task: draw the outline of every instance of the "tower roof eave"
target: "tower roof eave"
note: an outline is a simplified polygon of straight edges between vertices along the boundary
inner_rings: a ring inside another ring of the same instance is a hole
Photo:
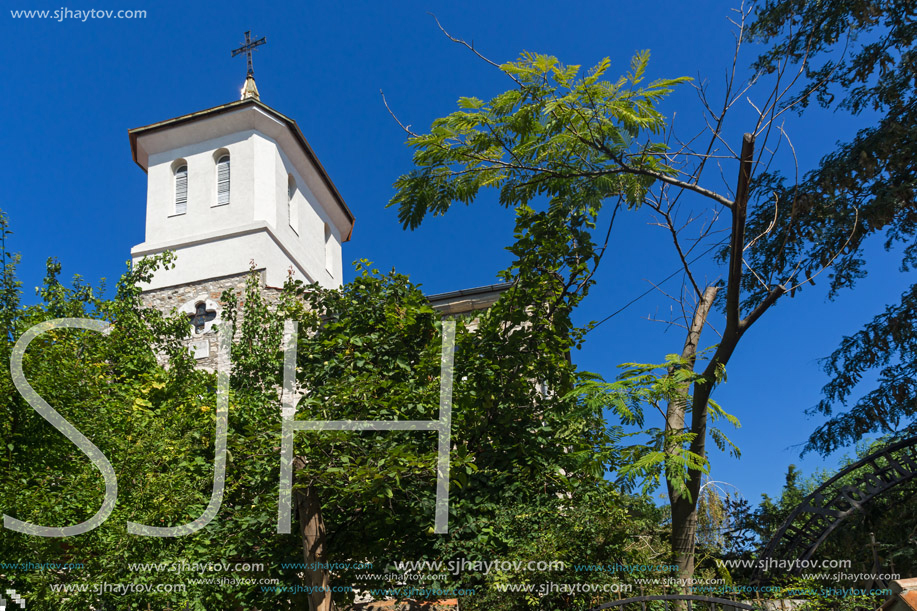
[[[289,129],[309,160],[314,166],[323,182],[349,221],[350,229],[348,234],[342,239],[347,242],[351,239],[355,218],[325,169],[321,163],[296,122],[292,119],[254,98],[247,98],[241,100],[144,126],[128,130],[133,161],[146,172],[148,167],[138,158],[138,140],[140,136],[168,129],[202,119],[234,111],[250,106],[254,106],[259,108],[280,121]]]

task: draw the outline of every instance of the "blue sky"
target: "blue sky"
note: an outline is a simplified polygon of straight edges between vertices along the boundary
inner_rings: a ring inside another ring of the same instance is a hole
[[[511,81],[442,35],[428,12],[434,12],[447,30],[474,43],[481,52],[500,62],[517,58],[522,51],[549,53],[569,64],[593,65],[606,56],[612,59],[611,77],[626,72],[630,57],[638,50],[651,49],[650,77],[683,75],[708,79],[715,96],[734,52],[729,2],[658,2],[650,4],[615,2],[387,2],[189,3],[124,0],[120,3],[60,5],[13,0],[8,9],[147,10],[144,19],[16,19],[4,12],[3,185],[0,207],[9,215],[14,233],[9,246],[23,255],[20,273],[29,302],[50,255],[61,259],[66,277],[77,273],[92,281],[120,276],[132,246],[143,241],[146,176],[132,161],[126,130],[236,100],[245,75],[245,59],[229,57],[247,29],[269,41],[255,53],[255,71],[262,101],[297,121],[357,218],[352,241],[344,246],[344,263],[366,257],[382,269],[397,268],[432,293],[494,283],[496,273],[507,264],[513,217],[490,197],[426,222],[417,232],[402,231],[394,209],[386,208],[395,178],[412,168],[404,134],[383,106],[380,89],[399,118],[419,131],[454,108],[458,96],[487,98],[509,88]],[[799,447],[820,421],[802,413],[817,402],[826,379],[817,363],[847,334],[895,299],[907,285],[894,254],[885,254],[878,242],[870,244],[870,276],[832,303],[825,300],[824,282],[769,312],[743,340],[728,369],[728,382],[715,396],[744,426],[730,435],[744,452],[740,461],[713,454],[713,478],[734,484],[750,500],[779,492],[787,465],[793,461],[808,472],[834,461],[798,457]],[[581,321],[602,319],[678,268],[674,251],[644,213],[620,215],[596,286],[580,312]],[[613,376],[618,362],[658,362],[682,348],[683,332],[645,318],[666,315],[668,300],[652,293],[592,332],[575,359],[583,368]],[[786,121],[804,171],[839,140],[849,137],[866,119],[815,111]],[[702,111],[691,88],[685,86],[667,101],[664,110],[690,133]],[[726,134],[738,145],[751,108],[743,103]],[[740,73],[754,57],[750,50],[739,62]],[[677,277],[665,288],[678,291]]]

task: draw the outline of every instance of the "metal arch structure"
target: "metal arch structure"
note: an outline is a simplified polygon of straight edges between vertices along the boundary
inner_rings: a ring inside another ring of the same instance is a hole
[[[862,509],[864,505],[890,489],[907,482],[917,477],[917,435],[889,445],[848,466],[807,496],[785,520],[759,557],[752,583],[762,583],[766,569],[778,566],[785,568],[790,567],[791,574],[797,575],[803,570],[802,561],[808,560],[825,540],[845,519]]]
[[[679,601],[686,602],[689,610],[693,609],[694,603],[699,603],[711,611],[715,611],[718,606],[724,611],[741,610],[746,611],[757,611],[761,608],[749,604],[720,598],[692,595],[671,594],[673,595],[653,595],[636,597],[609,602],[593,608],[589,611],[597,611],[607,609],[622,609],[629,605],[640,605],[640,609],[645,610],[647,604],[656,601],[663,601],[666,610],[670,610],[669,601]]]

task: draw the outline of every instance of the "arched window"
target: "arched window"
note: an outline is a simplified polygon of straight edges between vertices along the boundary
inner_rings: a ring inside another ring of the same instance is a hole
[[[294,202],[294,198],[296,191],[296,183],[291,173],[288,177],[288,200],[287,204],[288,212],[288,222],[290,226],[297,234],[299,233],[298,210]]]
[[[324,225],[324,235],[325,257],[325,266],[327,271],[333,276],[332,261],[332,234],[329,226],[326,222]]]
[[[188,169],[187,164],[181,163],[174,170],[174,214],[185,214],[187,210],[188,190]]]
[[[218,160],[216,165],[217,175],[217,200],[216,205],[230,204],[230,158],[229,154],[223,154]]]

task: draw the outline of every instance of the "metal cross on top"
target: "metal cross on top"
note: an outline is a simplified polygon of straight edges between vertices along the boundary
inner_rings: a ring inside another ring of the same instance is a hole
[[[266,38],[264,37],[254,41],[251,40],[250,31],[245,31],[245,43],[239,48],[232,51],[232,57],[235,57],[246,52],[248,65],[247,76],[253,76],[252,51],[257,47],[266,43]]]

